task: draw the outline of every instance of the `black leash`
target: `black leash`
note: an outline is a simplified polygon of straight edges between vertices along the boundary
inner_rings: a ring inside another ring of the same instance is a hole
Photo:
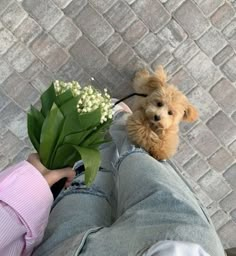
[[[133,93],[129,95],[124,97],[124,98],[121,99],[114,103],[113,107],[123,101],[133,96],[136,96],[147,97],[147,94],[135,93]]]

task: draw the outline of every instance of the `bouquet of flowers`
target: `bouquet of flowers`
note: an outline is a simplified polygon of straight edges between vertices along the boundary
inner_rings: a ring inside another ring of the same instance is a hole
[[[112,106],[111,99],[106,90],[100,92],[90,85],[82,88],[78,82],[74,81],[67,83],[56,80],[41,96],[41,110],[37,110],[32,105],[27,117],[28,131],[29,138],[40,157],[41,162],[49,169],[59,169],[65,167],[73,167],[75,162],[82,159],[85,167],[85,184],[89,185],[93,182],[100,164],[100,156],[98,148],[102,143],[106,142],[105,135],[108,128],[111,122],[112,116]],[[57,189],[61,190],[63,186]]]

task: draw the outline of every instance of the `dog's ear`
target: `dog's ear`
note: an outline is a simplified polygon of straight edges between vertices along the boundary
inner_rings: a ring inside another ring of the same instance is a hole
[[[159,66],[156,70],[153,76],[150,76],[148,81],[147,85],[149,88],[155,90],[153,89],[158,89],[158,88],[167,86],[166,81],[167,83],[167,75],[162,66]]]
[[[186,106],[183,117],[183,121],[189,122],[193,122],[197,120],[198,116],[198,112],[196,108],[190,103],[188,101],[188,104]]]
[[[160,65],[160,67],[159,65],[155,71],[155,74],[157,78],[158,78],[161,83],[162,86],[165,86],[167,81],[167,75],[162,65]]]

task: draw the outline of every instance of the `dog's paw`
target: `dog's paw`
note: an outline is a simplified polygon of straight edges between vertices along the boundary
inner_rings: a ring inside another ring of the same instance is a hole
[[[165,160],[170,158],[170,157],[169,153],[168,155],[167,152],[164,151],[159,149],[160,148],[155,147],[151,147],[149,150],[150,155],[154,158],[160,161]]]

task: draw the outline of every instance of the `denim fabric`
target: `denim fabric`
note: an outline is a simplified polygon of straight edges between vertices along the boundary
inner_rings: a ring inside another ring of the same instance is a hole
[[[77,176],[71,187],[60,196],[51,213],[44,240],[40,247],[36,250],[35,255],[56,255],[111,256],[141,255],[156,242],[164,240],[187,241],[199,244],[207,252],[213,256],[224,256],[223,248],[210,219],[186,183],[168,162],[158,162],[150,156],[142,149],[136,147],[128,140],[125,128],[125,121],[128,114],[121,113],[114,121],[110,129],[110,133],[112,137],[112,142],[102,145],[101,149],[102,159],[102,164],[95,181],[91,188],[87,188],[83,185],[84,173]]]

